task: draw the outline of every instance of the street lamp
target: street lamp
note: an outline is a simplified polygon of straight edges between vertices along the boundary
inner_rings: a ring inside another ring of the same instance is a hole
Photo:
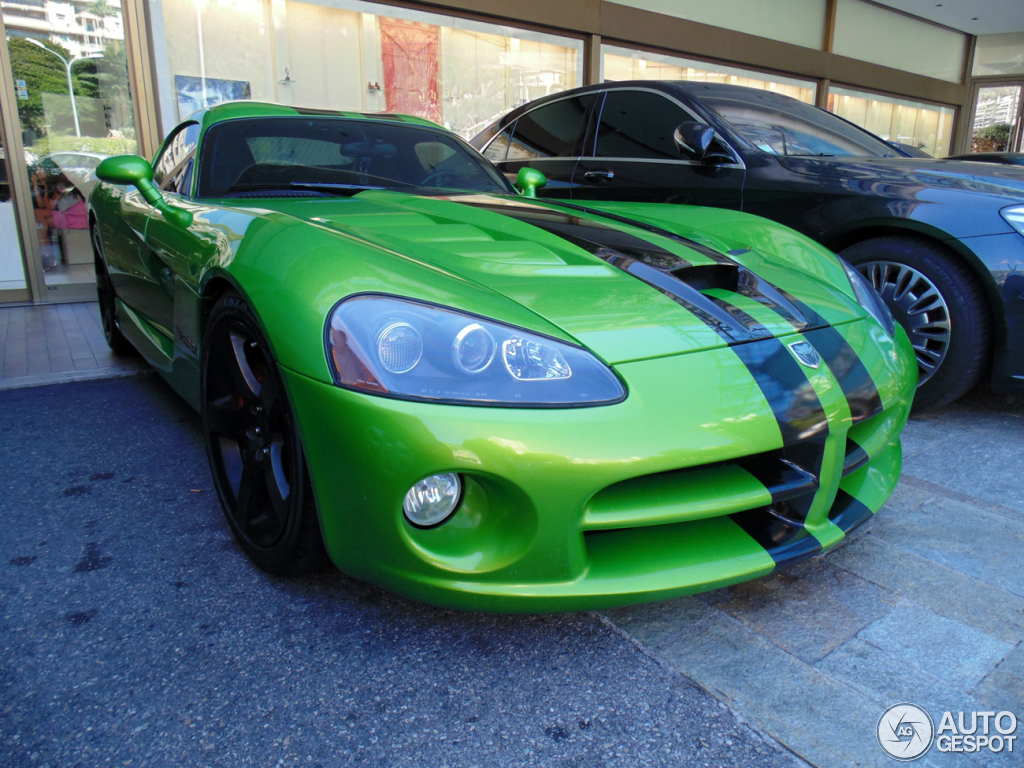
[[[38,40],[33,38],[27,38],[28,42],[55,56],[61,60],[65,67],[70,98],[73,120],[75,129],[76,137],[81,137],[78,113],[73,89],[72,72],[72,67],[75,62],[85,59],[90,59],[103,58],[103,54],[93,54],[69,61],[59,54],[46,46]]]

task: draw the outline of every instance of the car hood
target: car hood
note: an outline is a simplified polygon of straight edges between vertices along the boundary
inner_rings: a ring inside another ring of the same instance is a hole
[[[715,348],[769,336],[786,336],[811,328],[864,317],[838,261],[820,246],[777,224],[736,212],[673,206],[634,206],[625,214],[613,205],[583,209],[541,200],[481,195],[430,197],[371,190],[346,199],[261,201],[261,207],[294,217],[386,252],[429,265],[506,297],[543,319],[533,330],[552,324],[611,364]]]
[[[844,158],[812,157],[778,157],[779,164],[793,172],[805,175],[871,182],[970,192],[1000,197],[1012,202],[1024,200],[1024,169],[1013,166],[1003,166],[964,161],[923,158]]]

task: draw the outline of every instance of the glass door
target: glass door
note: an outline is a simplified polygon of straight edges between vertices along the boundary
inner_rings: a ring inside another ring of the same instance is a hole
[[[38,8],[4,3],[4,22],[7,32],[7,47],[18,115],[17,127],[23,146],[24,164],[16,163],[28,184],[16,185],[30,196],[28,227],[23,228],[33,240],[29,268],[35,272],[38,302],[94,300],[95,296],[95,267],[88,228],[87,199],[96,182],[95,169],[109,155],[136,153],[136,142],[121,8],[103,1],[69,4],[52,0],[40,0]],[[45,18],[61,20],[44,30],[35,16],[45,11]]]
[[[18,229],[10,179],[10,166],[3,143],[0,137],[0,304],[12,302],[27,302],[31,296],[26,278],[25,266]]]
[[[1024,103],[1024,81],[1010,82],[976,84],[970,145],[968,150],[971,154],[999,152],[1020,152],[1022,143],[1021,114]]]

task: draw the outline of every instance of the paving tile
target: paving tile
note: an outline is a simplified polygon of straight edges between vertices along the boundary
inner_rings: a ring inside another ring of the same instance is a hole
[[[975,432],[974,436],[958,428],[946,427],[958,437],[954,443],[941,443],[904,458],[903,469],[904,473],[942,485],[953,490],[1019,509],[1024,507],[1024,486],[1018,479],[1024,476],[1024,454],[1019,437],[1024,430],[1024,418],[1010,418],[999,430],[994,430],[985,440]],[[985,472],[985,482],[979,482],[979,470],[986,467],[999,468],[998,472]]]
[[[983,703],[948,682],[906,662],[903,658],[886,652],[860,639],[854,639],[835,650],[815,665],[817,670],[863,693],[878,705],[878,715],[894,704],[907,702],[923,707],[931,716],[937,729],[944,712],[977,711],[985,709]],[[986,760],[984,755],[966,755],[940,754],[934,746],[928,756],[934,766],[999,765],[994,761],[1004,759],[993,755]]]
[[[769,577],[744,583],[717,592],[713,606],[740,620],[751,629],[809,664],[817,661],[854,636],[865,627],[886,615],[900,600],[893,593],[850,572],[834,568],[823,560],[812,560],[794,568],[783,570]]]
[[[1024,597],[1024,570],[1021,566],[1024,549],[1024,522],[959,502],[938,497],[914,510],[887,518],[881,515],[872,529],[872,535],[921,556],[959,571],[974,578],[1002,588],[1020,597]]]
[[[49,365],[49,373],[59,373],[69,371],[77,370],[77,361],[70,357],[60,357],[58,358],[51,358]]]
[[[620,627],[707,690],[730,705],[759,728],[767,732],[818,768],[850,768],[856,766],[891,768],[893,762],[881,752],[875,740],[875,727],[882,710],[874,700],[822,673],[762,638],[737,620],[717,610],[694,623],[690,621],[695,600],[680,613],[674,605],[659,611],[660,604],[639,612],[613,611],[606,614]]]
[[[1002,659],[1015,647],[1011,644],[991,637],[962,623],[938,615],[908,600],[904,600],[887,615],[858,633],[858,638],[888,653],[896,656],[966,691],[976,685],[997,666]]]
[[[872,535],[868,535],[829,554],[826,559],[833,566],[850,572],[912,600],[934,612],[972,627],[986,634],[1009,643],[1015,643],[1024,639],[1024,599],[1000,588],[978,580],[946,566],[915,554]]]
[[[1007,710],[1015,712],[1021,721],[1017,732],[1024,730],[1024,645],[1019,644],[988,676],[977,685],[973,691],[975,697],[985,702],[988,706],[998,711]],[[1024,753],[1024,745],[1020,749]]]
[[[79,370],[97,369],[99,367],[94,359],[91,356],[87,358],[74,358],[74,369]]]

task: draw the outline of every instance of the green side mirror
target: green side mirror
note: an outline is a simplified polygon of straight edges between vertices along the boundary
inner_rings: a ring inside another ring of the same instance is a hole
[[[152,180],[153,176],[153,168],[145,158],[135,155],[121,155],[104,159],[96,169],[97,178],[104,182],[119,185],[131,185],[136,187],[146,202],[161,212],[167,221],[184,228],[192,224],[192,214],[183,208],[168,204]]]
[[[520,193],[525,197],[536,197],[536,191],[546,185],[547,181],[546,176],[540,171],[536,169],[527,167],[523,167],[518,171],[516,186]]]
[[[139,186],[140,182],[151,182],[153,177],[153,169],[147,160],[137,155],[121,155],[106,158],[99,165],[96,170],[97,177],[102,181],[114,184]]]

